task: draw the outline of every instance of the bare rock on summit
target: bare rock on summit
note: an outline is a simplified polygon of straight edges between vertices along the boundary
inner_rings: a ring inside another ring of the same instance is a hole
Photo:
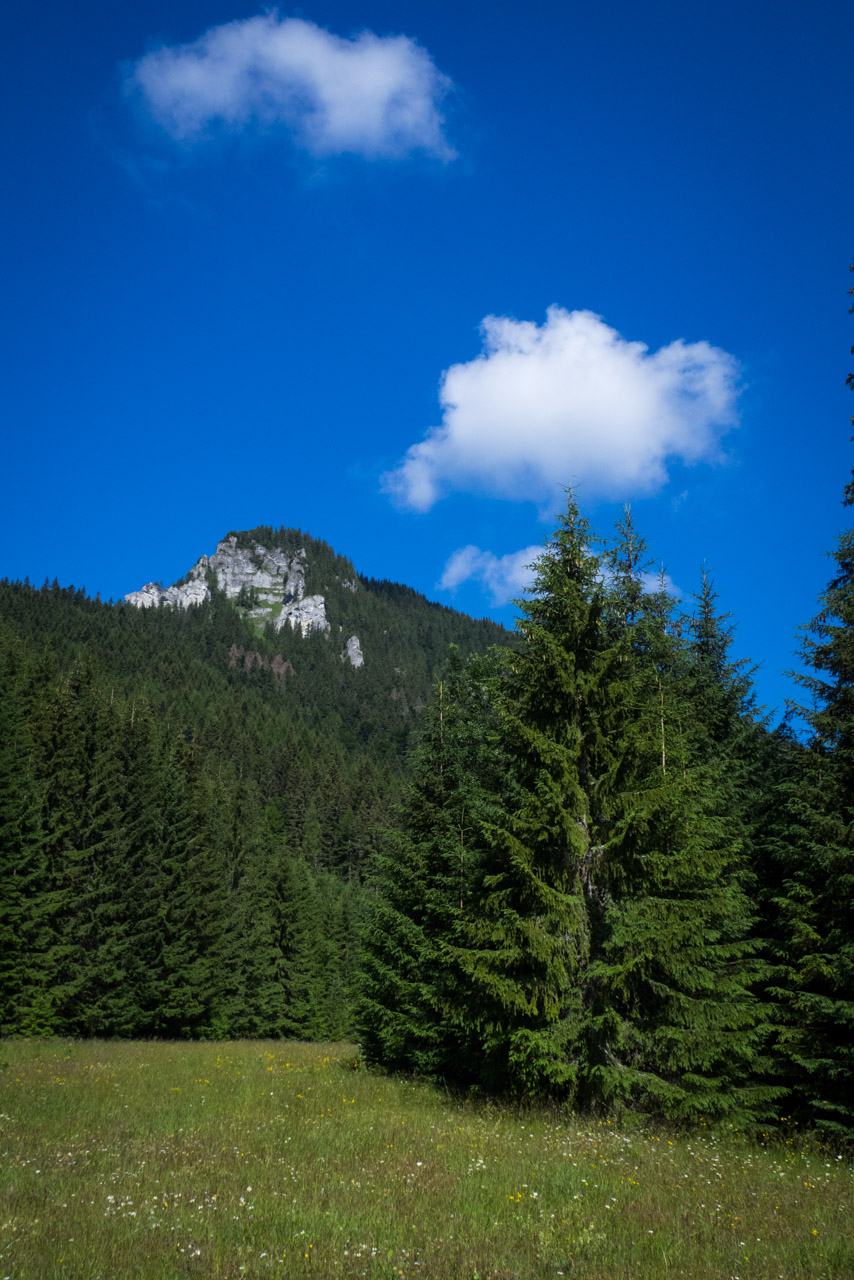
[[[288,622],[306,635],[313,631],[329,633],[330,627],[326,617],[324,596],[319,595],[305,596],[306,553],[303,547],[292,554],[281,548],[268,548],[258,543],[253,548],[240,547],[236,536],[232,535],[219,543],[213,556],[202,556],[183,581],[166,588],[157,583],[150,583],[124,597],[126,603],[142,608],[164,605],[182,608],[201,603],[210,597],[209,576],[213,576],[217,586],[230,599],[237,599],[245,589],[253,603],[249,616],[259,620],[272,619],[277,632]]]
[[[203,574],[179,586],[164,588],[158,583],[146,583],[139,591],[128,594],[124,598],[126,602],[142,608],[155,607],[163,604],[182,607],[203,602],[209,595],[209,590]]]

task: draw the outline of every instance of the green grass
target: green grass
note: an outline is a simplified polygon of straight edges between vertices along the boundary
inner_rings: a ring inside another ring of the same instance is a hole
[[[653,1128],[620,1128],[560,1111],[458,1102],[427,1086],[351,1069],[353,1047],[286,1043],[193,1044],[13,1041],[0,1044],[0,1278],[44,1280],[62,1276],[109,1280],[291,1276],[429,1277],[438,1280],[569,1276],[597,1280],[854,1278],[854,1183],[851,1167],[835,1153],[797,1137],[761,1145],[736,1132],[701,1128],[686,1135]]]

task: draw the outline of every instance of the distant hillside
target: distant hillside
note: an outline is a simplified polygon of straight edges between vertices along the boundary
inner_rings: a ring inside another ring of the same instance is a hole
[[[71,587],[49,586],[36,590],[18,583],[0,582],[0,621],[36,650],[49,649],[60,671],[81,660],[130,696],[144,697],[165,722],[211,748],[228,734],[230,758],[254,772],[265,743],[272,748],[299,725],[301,736],[318,732],[348,751],[365,749],[373,759],[402,764],[411,734],[453,643],[465,654],[512,642],[512,634],[487,619],[475,620],[395,582],[361,578],[351,562],[324,542],[295,529],[263,527],[227,535],[212,557],[203,556],[173,588],[152,584],[125,598],[132,604],[166,605],[152,608],[104,604]],[[298,608],[308,600],[318,601],[312,624]]]

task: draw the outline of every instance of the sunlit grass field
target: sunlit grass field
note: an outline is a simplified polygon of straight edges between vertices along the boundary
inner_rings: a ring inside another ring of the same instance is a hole
[[[854,1278],[854,1180],[848,1160],[797,1135],[761,1144],[733,1131],[702,1127],[689,1133],[599,1123],[555,1109],[522,1109],[454,1099],[428,1086],[358,1070],[352,1046],[268,1042],[220,1043],[0,1042],[0,1280],[47,1280],[59,1276],[110,1280],[287,1276],[431,1277],[435,1280],[476,1280],[567,1276],[603,1280],[723,1277],[729,1279]]]

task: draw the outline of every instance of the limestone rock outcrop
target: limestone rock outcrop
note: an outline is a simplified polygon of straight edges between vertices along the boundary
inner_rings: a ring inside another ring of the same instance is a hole
[[[358,636],[354,635],[347,639],[344,657],[348,659],[353,667],[358,668],[364,666],[364,658]]]
[[[128,594],[124,598],[126,602],[142,608],[155,607],[162,603],[182,607],[203,602],[210,594],[203,575],[181,585],[164,588],[158,583],[146,583],[139,591]]]
[[[213,578],[218,588],[230,599],[238,599],[243,594],[250,603],[249,616],[261,620],[271,620],[277,633],[287,623],[300,629],[304,636],[316,631],[328,633],[330,629],[323,595],[305,595],[306,553],[303,547],[291,554],[281,548],[267,548],[258,543],[253,548],[239,547],[237,537],[232,535],[219,543],[213,556],[202,556],[183,581],[166,588],[157,583],[150,583],[124,597],[126,603],[143,608],[164,604],[179,607],[201,603],[210,597],[209,578]]]
[[[323,595],[302,596],[284,605],[274,624],[277,633],[287,620],[294,627],[299,627],[304,636],[313,631],[329,632],[330,628],[325,611],[325,601]]]

